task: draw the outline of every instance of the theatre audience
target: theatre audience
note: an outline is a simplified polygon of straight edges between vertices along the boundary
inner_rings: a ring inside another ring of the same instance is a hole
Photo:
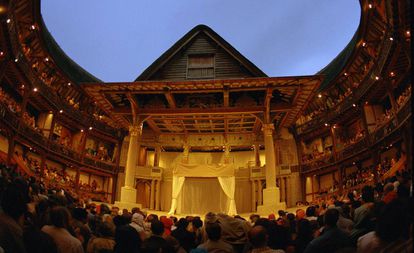
[[[221,228],[219,224],[220,223],[215,222],[214,223],[210,223],[206,224],[205,230],[207,234],[208,239],[206,242],[199,245],[198,248],[202,248],[206,250],[210,253],[232,253],[234,252],[233,247],[229,244],[221,240]]]
[[[327,199],[307,206],[299,207],[295,214],[280,210],[278,219],[274,219],[273,214],[264,219],[257,215],[251,215],[251,222],[245,221],[242,217],[211,213],[207,213],[203,223],[199,217],[188,216],[177,221],[175,217],[158,216],[154,214],[147,215],[137,208],[130,210],[125,209],[119,213],[120,208],[82,202],[68,192],[49,189],[34,178],[24,177],[12,168],[0,164],[0,248],[5,252],[29,253],[34,252],[50,253],[73,252],[99,253],[150,252],[234,252],[238,253],[257,252],[372,252],[412,252],[412,238],[409,232],[412,228],[413,216],[412,199],[410,195],[411,180],[407,172],[399,172],[372,187],[364,186],[361,191]],[[141,238],[139,231],[144,231],[147,223],[149,234]]]
[[[323,230],[320,236],[314,239],[309,243],[304,252],[307,253],[320,253],[327,252],[325,253],[334,252],[343,248],[348,248],[352,246],[351,242],[347,234],[340,230],[336,225],[339,217],[339,211],[333,208],[327,210],[324,216],[324,225]]]
[[[70,226],[69,222],[71,218],[69,210],[65,207],[61,206],[56,206],[51,209],[49,213],[50,221],[51,225],[47,225],[43,226],[42,231],[52,237],[57,247],[59,253],[83,253],[84,251],[80,240],[70,234],[68,230]]]

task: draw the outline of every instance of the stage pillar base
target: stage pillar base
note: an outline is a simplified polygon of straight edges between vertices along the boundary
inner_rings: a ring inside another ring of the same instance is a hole
[[[125,186],[121,188],[121,194],[120,201],[115,201],[114,205],[120,208],[121,209],[128,209],[128,211],[131,211],[132,208],[137,207],[141,209],[143,205],[136,203],[136,189],[135,189],[131,187]]]
[[[284,202],[280,202],[280,191],[278,187],[270,187],[272,188],[267,188],[263,190],[263,205],[261,205],[257,207],[257,213],[262,216],[267,216],[270,214],[276,214],[280,210],[286,210],[286,203]]]

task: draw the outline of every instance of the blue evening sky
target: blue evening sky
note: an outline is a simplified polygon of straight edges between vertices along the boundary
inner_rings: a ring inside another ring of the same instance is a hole
[[[269,76],[313,75],[324,67],[339,54],[352,38],[358,26],[360,18],[360,6],[358,0],[178,0],[53,0],[42,0],[42,15],[49,30],[66,54],[93,75],[106,82],[132,81],[163,53],[192,28],[199,24],[208,25]]]

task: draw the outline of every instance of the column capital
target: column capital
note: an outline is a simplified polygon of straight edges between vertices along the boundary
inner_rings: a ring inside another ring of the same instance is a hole
[[[138,124],[140,125],[131,125],[129,128],[130,137],[131,136],[135,136],[135,137],[140,135],[142,131],[142,124]]]
[[[275,128],[273,123],[266,123],[268,124],[263,124],[262,131],[263,131],[265,136],[271,136],[273,135],[273,131]]]

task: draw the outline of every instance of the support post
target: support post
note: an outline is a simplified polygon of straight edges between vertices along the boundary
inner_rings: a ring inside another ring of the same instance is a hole
[[[274,126],[272,123],[263,125],[264,138],[265,144],[265,154],[266,166],[265,171],[266,183],[266,187],[263,191],[263,205],[257,207],[258,213],[262,215],[267,215],[271,213],[277,213],[278,210],[285,210],[287,204],[280,202],[280,189],[276,185],[276,175],[280,175],[280,170],[278,166],[276,166],[275,152],[273,138],[273,134]]]
[[[131,126],[129,130],[129,144],[126,164],[125,169],[125,181],[124,185],[121,189],[120,201],[115,203],[119,207],[130,209],[134,207],[140,207],[140,205],[136,204],[136,199],[135,178],[135,173],[137,162],[139,146],[138,144],[139,138],[141,134],[142,128],[142,123],[140,124],[136,124]]]

